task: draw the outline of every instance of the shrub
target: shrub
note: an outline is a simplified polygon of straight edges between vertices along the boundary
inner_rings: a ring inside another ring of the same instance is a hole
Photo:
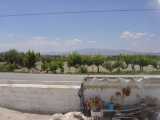
[[[17,68],[15,64],[0,64],[0,72],[12,72]]]
[[[86,67],[85,66],[81,66],[80,69],[80,73],[87,73],[88,72]]]

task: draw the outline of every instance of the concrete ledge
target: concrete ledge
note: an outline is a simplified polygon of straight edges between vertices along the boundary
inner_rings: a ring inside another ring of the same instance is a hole
[[[74,89],[78,89],[81,87],[79,86],[73,85],[75,86],[71,85],[43,85],[39,84],[41,85],[37,84],[0,84],[0,87],[18,87],[22,88],[20,87],[24,88],[22,87],[29,88],[56,88],[69,89],[73,88]]]

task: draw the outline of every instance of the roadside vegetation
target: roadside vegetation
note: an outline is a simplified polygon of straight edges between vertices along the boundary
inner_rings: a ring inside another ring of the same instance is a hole
[[[160,56],[142,55],[130,55],[124,54],[116,56],[112,56],[92,55],[81,55],[75,52],[72,53],[68,55],[61,56],[55,55],[57,56],[45,55],[40,55],[40,53],[34,53],[36,52],[30,50],[24,53],[25,52],[18,52],[17,50],[13,49],[6,52],[0,53],[0,72],[22,72],[43,73],[50,73],[59,74],[57,73],[66,74],[118,74],[159,74],[160,72]]]

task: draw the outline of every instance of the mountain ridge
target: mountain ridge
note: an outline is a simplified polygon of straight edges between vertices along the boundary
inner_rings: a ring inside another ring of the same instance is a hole
[[[56,51],[47,53],[50,55],[65,55],[69,54],[73,52],[76,52],[83,55],[106,55],[111,56],[123,54],[136,55],[153,55],[160,56],[160,52],[146,52],[134,51],[122,49],[113,49],[97,48],[86,48],[82,49],[79,49],[73,50],[66,52],[57,52],[59,51],[55,52]]]

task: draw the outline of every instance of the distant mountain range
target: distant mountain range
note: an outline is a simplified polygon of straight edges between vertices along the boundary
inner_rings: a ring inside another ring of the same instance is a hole
[[[155,55],[160,56],[160,52],[137,52],[128,50],[116,49],[118,50],[112,49],[105,49],[91,48],[87,48],[83,49],[80,49],[72,51],[66,52],[51,52],[46,54],[53,55],[64,55],[74,52],[78,52],[79,54],[86,55],[98,55],[96,54],[102,55],[106,55],[111,56],[123,54],[136,55]]]

